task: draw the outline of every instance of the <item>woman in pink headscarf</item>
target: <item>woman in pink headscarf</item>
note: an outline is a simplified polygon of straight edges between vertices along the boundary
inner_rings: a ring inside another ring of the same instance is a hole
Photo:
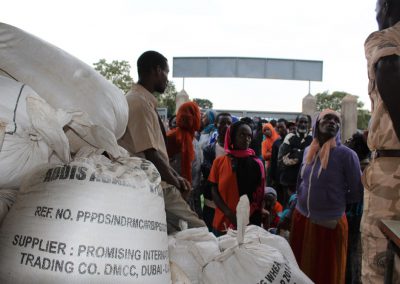
[[[249,147],[252,137],[252,132],[250,126],[242,121],[238,121],[230,126],[225,135],[224,149],[227,154],[219,157],[214,160],[210,173],[209,178],[213,200],[216,205],[215,213],[213,221],[213,231],[217,236],[226,233],[228,228],[236,228],[236,207],[239,201],[240,196],[245,195],[249,196],[250,206],[250,221],[252,224],[261,225],[261,210],[264,193],[264,173],[263,166],[260,160],[255,156],[255,152]]]

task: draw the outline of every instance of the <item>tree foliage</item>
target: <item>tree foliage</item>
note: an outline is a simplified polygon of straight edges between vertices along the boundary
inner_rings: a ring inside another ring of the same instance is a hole
[[[109,64],[105,59],[100,59],[98,62],[93,64],[96,70],[107,79],[111,81],[115,85],[119,88],[125,93],[129,91],[133,82],[133,79],[130,75],[130,70],[131,66],[128,62],[124,60],[120,61],[114,60]],[[176,104],[176,98],[177,92],[174,83],[171,81],[169,81],[166,89],[163,94],[155,93],[154,94],[157,99],[158,107],[166,107],[168,111],[168,117],[172,116],[175,112]]]
[[[122,60],[123,61],[113,60],[110,64],[104,59],[100,59],[98,62],[93,64],[96,70],[107,79],[111,81],[115,85],[119,88],[125,93],[129,91],[133,82],[133,78],[130,75],[130,69],[131,67],[128,61]]]
[[[166,107],[167,109],[168,117],[170,117],[175,114],[176,106],[176,97],[177,93],[176,88],[173,82],[168,80],[168,84],[166,89],[163,94],[157,93],[153,94],[156,96],[158,103],[158,107]]]
[[[340,112],[341,106],[341,102],[346,95],[352,95],[348,93],[336,91],[331,94],[330,95],[328,91],[324,91],[326,92],[316,94],[317,104],[317,111],[321,111],[328,108]],[[357,108],[361,108],[364,106],[363,102],[359,101],[357,103]]]
[[[346,95],[350,95],[349,93],[336,91],[331,94],[327,91],[321,93],[317,93],[315,96],[317,100],[317,111],[321,111],[324,109],[329,108],[336,111],[340,112],[341,108],[341,103],[343,99]],[[358,100],[357,105],[358,110],[357,125],[357,129],[367,129],[370,117],[370,113],[367,109],[363,109],[364,103]]]
[[[205,109],[212,109],[213,105],[213,103],[209,100],[207,99],[195,98],[194,97],[193,102],[197,103],[200,108]]]
[[[368,124],[371,117],[371,112],[365,109],[358,109],[357,124],[357,128],[362,130],[366,130],[368,128]]]

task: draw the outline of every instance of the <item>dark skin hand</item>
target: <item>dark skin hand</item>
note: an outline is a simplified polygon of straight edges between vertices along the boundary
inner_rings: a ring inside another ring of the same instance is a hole
[[[376,65],[376,82],[378,90],[382,99],[383,100],[388,111],[394,127],[395,132],[399,140],[400,140],[400,94],[400,57],[396,55],[392,55],[381,58]]]
[[[213,200],[216,205],[232,223],[236,226],[237,224],[236,216],[234,212],[229,208],[223,200],[219,193],[217,185],[212,185],[211,190]]]
[[[263,220],[264,226],[266,226],[266,228],[269,228],[271,223],[270,214],[271,209],[269,205],[266,205],[265,199],[264,201],[263,199],[262,205],[261,212]],[[265,220],[267,221],[264,221]]]
[[[151,148],[144,151],[145,157],[155,165],[161,176],[161,179],[169,184],[173,185],[178,188],[181,192],[183,197],[187,197],[191,190],[191,186],[189,182],[184,178],[180,176],[171,168],[169,164],[161,154],[155,149]]]

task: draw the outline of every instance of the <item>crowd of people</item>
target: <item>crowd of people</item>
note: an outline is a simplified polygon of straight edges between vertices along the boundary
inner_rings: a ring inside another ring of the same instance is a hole
[[[281,118],[267,120],[259,117],[235,117],[229,113],[217,113],[211,109],[201,111],[194,102],[187,102],[180,106],[175,117],[170,118],[167,131],[156,110],[157,104],[153,92],[163,93],[167,85],[169,68],[167,59],[158,52],[150,51],[143,53],[138,60],[139,80],[127,95],[129,110],[129,120],[127,130],[119,143],[133,155],[148,159],[156,166],[161,176],[167,218],[168,234],[182,229],[182,219],[191,228],[208,226],[209,231],[219,236],[236,227],[236,207],[241,196],[246,195],[250,202],[250,223],[257,225],[274,234],[278,234],[288,239],[301,270],[316,283],[382,283],[385,263],[386,240],[378,228],[378,223],[382,218],[398,219],[400,210],[398,206],[400,141],[399,90],[400,63],[398,59],[400,6],[397,2],[386,0],[377,0],[377,18],[380,31],[371,34],[364,45],[368,62],[369,92],[372,102],[372,115],[368,131],[357,133],[343,143],[340,136],[342,123],[340,114],[330,109],[323,110],[314,118],[301,113],[294,122]]]
[[[138,60],[139,80],[127,95],[130,112],[127,130],[119,143],[133,155],[150,160],[160,172],[164,194],[168,234],[182,229],[181,221],[185,221],[188,228],[207,226],[217,237],[225,234],[228,229],[236,229],[236,209],[240,196],[247,195],[250,202],[250,223],[262,227],[272,233],[281,235],[288,239],[301,269],[316,283],[344,283],[347,257],[353,262],[352,269],[347,269],[351,279],[359,277],[360,269],[353,269],[360,266],[359,249],[359,231],[349,230],[346,215],[346,205],[362,204],[363,188],[361,181],[360,159],[354,151],[342,145],[340,138],[341,119],[337,112],[330,110],[321,111],[313,126],[311,116],[299,114],[294,122],[289,122],[283,118],[267,120],[257,117],[235,117],[228,113],[217,113],[211,109],[201,111],[197,104],[189,101],[181,105],[166,130],[156,110],[156,100],[152,93],[164,91],[167,84],[168,66],[166,58],[158,52],[148,50]],[[359,226],[360,219],[355,220],[352,225]],[[348,247],[352,248],[352,254],[348,257]],[[360,143],[353,143],[356,150]],[[365,144],[365,139],[359,140]]]
[[[346,283],[355,283],[360,280],[361,263],[359,230],[361,219],[363,191],[361,180],[361,166],[369,156],[365,135],[357,133],[346,142],[347,146],[342,145],[340,136],[341,120],[339,113],[328,109],[320,113],[313,126],[311,117],[303,114],[298,115],[290,131],[291,123],[284,118],[268,120],[260,118],[237,118],[228,113],[217,113],[209,109],[200,116],[200,111],[192,111],[192,118],[184,121],[195,121],[195,128],[191,128],[188,142],[183,140],[179,147],[181,151],[168,152],[171,166],[178,157],[189,157],[192,164],[186,167],[191,170],[191,176],[187,176],[187,171],[182,171],[183,161],[173,168],[190,181],[200,180],[200,183],[192,184],[193,190],[188,200],[191,207],[204,221],[211,232],[218,236],[225,234],[227,230],[236,228],[236,209],[240,196],[247,195],[250,201],[250,223],[260,226],[274,234],[278,234],[288,239],[301,268],[315,283]],[[170,137],[175,137],[177,132],[189,129],[179,124],[180,117],[187,112],[187,107],[196,108],[195,103],[189,102],[182,105],[177,112],[177,124],[167,132],[167,149],[170,145]],[[192,148],[190,154],[187,149],[187,144]],[[172,143],[176,149],[176,139]]]

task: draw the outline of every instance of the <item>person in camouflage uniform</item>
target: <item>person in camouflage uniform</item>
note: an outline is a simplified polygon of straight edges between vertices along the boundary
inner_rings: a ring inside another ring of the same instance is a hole
[[[400,79],[400,2],[393,0],[378,0],[376,8],[379,31],[372,33],[365,42],[365,52],[368,64],[369,92],[372,104],[372,110],[368,136],[368,146],[372,152],[370,165],[364,170],[363,181],[365,187],[364,200],[364,208],[361,226],[363,255],[362,264],[362,283],[383,283],[383,279],[386,260],[385,253],[387,246],[387,241],[377,226],[382,219],[395,219],[400,220]]]

